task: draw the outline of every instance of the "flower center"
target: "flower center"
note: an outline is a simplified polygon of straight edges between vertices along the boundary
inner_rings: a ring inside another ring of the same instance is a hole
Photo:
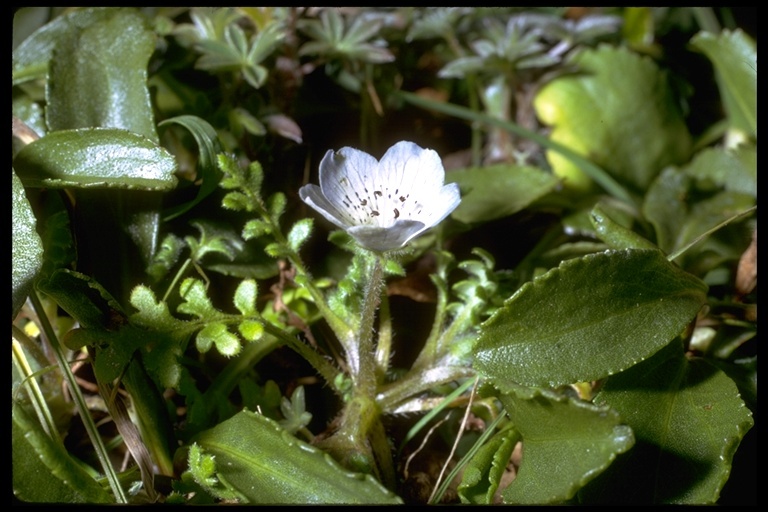
[[[401,191],[397,188],[391,189],[386,186],[371,190],[367,185],[363,186],[362,190],[351,187],[347,178],[342,178],[340,183],[346,192],[342,201],[345,211],[351,223],[359,225],[368,225],[380,227],[390,227],[399,219],[410,219],[422,212],[422,205],[417,201],[410,199],[410,193]]]

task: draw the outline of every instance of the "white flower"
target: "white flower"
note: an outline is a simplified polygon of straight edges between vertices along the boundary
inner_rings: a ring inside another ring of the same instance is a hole
[[[319,186],[312,184],[304,185],[299,192],[301,199],[335,225],[345,230],[362,246],[370,250],[382,252],[400,248],[409,241],[440,222],[458,206],[461,200],[458,185],[454,183],[444,185],[445,172],[440,158],[434,150],[424,149],[412,142],[401,141],[389,148],[380,161],[365,152],[348,147],[326,153],[319,166]]]

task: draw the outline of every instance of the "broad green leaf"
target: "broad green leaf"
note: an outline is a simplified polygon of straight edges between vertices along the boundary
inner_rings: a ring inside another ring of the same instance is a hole
[[[692,182],[692,178],[678,169],[671,167],[664,170],[654,181],[649,188],[642,206],[642,212],[644,216],[654,227],[656,234],[656,242],[660,249],[667,253],[673,252],[679,245],[678,240],[680,227],[684,224],[688,214],[688,208],[684,201]]]
[[[75,187],[92,188],[105,187],[162,191],[172,189],[176,184],[176,160],[170,153],[150,140],[138,134],[115,128],[92,128],[53,132],[25,146],[16,157],[13,164],[25,186],[55,188]]]
[[[458,488],[458,493],[462,503],[481,504],[493,504],[494,497],[515,446],[520,439],[519,432],[514,428],[500,431],[481,447],[464,469],[461,482]]]
[[[643,214],[654,227],[659,247],[667,253],[672,253],[685,246],[699,236],[723,222],[755,205],[756,191],[749,176],[753,172],[745,168],[751,164],[752,155],[748,151],[739,156],[708,149],[702,158],[697,158],[682,169],[668,168],[663,171],[649,188],[642,207]],[[729,180],[719,168],[714,167],[719,162],[732,170],[733,181],[726,185]],[[713,184],[725,190],[712,193]],[[701,193],[696,189],[702,189],[706,194]]]
[[[202,433],[193,440],[201,447],[204,453],[214,456],[216,475],[221,482],[253,504],[401,504],[400,498],[387,490],[371,476],[350,472],[344,469],[327,454],[291,436],[275,422],[261,415],[248,411],[242,411],[233,417]]]
[[[470,168],[450,172],[447,176],[448,181],[458,183],[462,192],[462,200],[459,206],[452,214],[453,218],[465,223],[484,222],[508,216],[521,210],[554,189],[559,181],[552,175],[534,167],[502,165],[496,165],[483,168]]]
[[[41,240],[36,230],[36,219],[26,195],[22,183],[13,169],[12,171],[12,302],[12,318],[15,318],[33,288],[34,280],[43,265],[43,248]]]
[[[155,49],[154,35],[145,17],[136,10],[127,8],[115,10],[112,16],[94,23],[76,34],[62,39],[53,49],[46,92],[47,106],[47,122],[50,131],[97,127],[121,128],[141,135],[156,143],[158,139],[147,84],[147,67],[149,59]]]
[[[199,148],[199,161],[198,165],[199,173],[198,179],[202,178],[202,183],[195,198],[191,201],[172,208],[165,212],[164,220],[168,221],[186,212],[199,203],[217,189],[222,176],[221,172],[218,166],[218,154],[223,151],[215,129],[206,121],[196,116],[188,115],[182,115],[162,121],[158,126],[163,127],[173,123],[181,125],[192,134]]]
[[[698,181],[709,180],[713,186],[721,187],[725,190],[757,196],[757,151],[755,145],[742,145],[733,149],[707,148],[698,153],[690,163],[684,167],[686,173]]]
[[[608,378],[595,401],[616,410],[635,433],[637,444],[627,456],[622,458],[599,479],[594,487],[585,489],[585,498],[595,503],[652,504],[715,504],[730,474],[732,460],[742,438],[753,424],[752,414],[744,404],[733,381],[707,360],[686,357],[679,342],[674,342],[653,357],[620,374]]]
[[[39,289],[54,299],[62,309],[79,322],[81,326],[87,329],[114,329],[123,322],[124,316],[121,306],[99,283],[90,277],[81,273],[67,269],[58,269],[45,279],[40,281],[37,285]]]
[[[50,59],[55,48],[60,45],[68,38],[76,37],[79,32],[92,25],[107,19],[115,14],[116,8],[87,8],[73,11],[58,17],[41,27],[28,37],[12,52],[12,72],[14,85],[27,81],[46,77]]]
[[[551,139],[564,145],[585,156],[608,172],[619,181],[643,192],[656,175],[667,165],[681,163],[688,159],[691,149],[691,137],[668,86],[666,76],[651,60],[633,53],[627,49],[602,45],[596,49],[575,53],[569,63],[577,67],[582,73],[562,76],[544,86],[534,100],[534,107],[542,122],[553,127]],[[577,188],[587,187],[590,181],[576,165],[556,152],[548,151],[547,156],[555,173]]]
[[[115,503],[109,495],[68,452],[62,443],[54,440],[42,429],[41,425],[20,406],[13,403],[12,416],[12,482],[14,497],[32,503]]]
[[[567,261],[523,286],[489,319],[482,325],[476,342],[474,367],[484,376],[496,382],[510,382],[532,386],[554,386],[596,380],[624,370],[655,353],[683,331],[706,301],[707,285],[666,260],[659,250],[612,250]]]
[[[523,447],[521,464],[515,479],[502,493],[504,502],[510,504],[557,504],[572,499],[579,490],[609,466],[618,455],[632,448],[634,440],[632,429],[623,423],[618,413],[607,407],[599,407],[590,403],[541,389],[516,389],[512,387],[499,396],[507,413],[522,437]]]
[[[757,78],[756,45],[749,35],[740,30],[725,31],[720,34],[702,31],[692,38],[691,42],[692,46],[705,54],[712,62],[717,73],[717,78],[724,104],[728,114],[731,125],[756,137],[757,125]]]

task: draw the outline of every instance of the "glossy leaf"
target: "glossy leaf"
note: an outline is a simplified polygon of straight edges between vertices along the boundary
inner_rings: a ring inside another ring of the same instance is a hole
[[[194,439],[204,452],[214,456],[217,478],[252,504],[399,504],[401,500],[368,475],[350,472],[344,469],[328,455],[290,435],[275,422],[261,415],[248,411],[242,411],[233,417],[202,433]]]
[[[462,503],[481,504],[492,504],[502,476],[508,464],[513,451],[520,438],[519,432],[515,429],[507,429],[497,433],[481,447],[464,469],[461,482],[458,488],[458,493]]]
[[[483,325],[475,346],[475,368],[484,376],[495,381],[534,386],[560,385],[596,380],[621,371],[652,355],[680,333],[705,303],[707,288],[703,282],[667,261],[659,250],[614,250],[567,261],[523,286]]]
[[[504,502],[510,504],[558,504],[574,498],[576,492],[608,467],[618,455],[632,448],[634,440],[632,429],[623,423],[621,417],[615,411],[541,389],[521,389],[509,388],[499,397],[512,421],[522,437],[523,446],[522,459],[516,478],[502,493]]]
[[[198,179],[202,179],[202,183],[195,198],[191,201],[181,204],[166,211],[164,217],[165,222],[186,212],[199,203],[217,189],[222,175],[218,165],[218,154],[223,151],[215,129],[206,121],[196,116],[188,115],[182,115],[162,121],[158,126],[162,127],[177,124],[187,129],[193,136],[198,146],[199,152],[199,161],[198,166],[199,174]]]
[[[24,187],[14,171],[12,171],[12,260],[12,318],[15,318],[33,288],[34,281],[43,264],[43,249],[42,242],[36,230],[37,221],[25,193]]]
[[[176,184],[176,160],[170,153],[150,140],[138,134],[114,128],[92,128],[53,132],[25,146],[17,155],[13,163],[24,185],[30,187],[63,188],[67,187],[94,188],[103,187],[162,191],[172,189]]]
[[[67,38],[76,37],[80,31],[92,25],[109,18],[115,14],[116,8],[87,8],[72,11],[56,18],[49,23],[41,27],[28,37],[12,52],[12,72],[14,85],[28,81],[45,77],[48,70],[48,65],[54,50]]]
[[[559,181],[550,174],[534,167],[522,166],[497,165],[488,167],[463,169],[449,172],[446,181],[458,183],[462,193],[462,200],[457,209],[451,214],[453,218],[465,223],[484,222],[511,215],[523,209],[541,197],[552,191]]]
[[[12,462],[13,492],[15,497],[31,503],[115,503],[109,495],[67,451],[62,443],[51,438],[34,418],[19,405],[13,404],[12,415]]]
[[[614,178],[639,190],[645,190],[652,180],[666,165],[680,163],[689,158],[691,139],[683,119],[674,102],[665,76],[649,58],[641,57],[624,48],[615,48],[605,45],[595,50],[587,50],[575,54],[570,63],[576,66],[582,73],[560,77],[550,82],[541,89],[534,102],[535,109],[542,122],[553,127],[551,138],[590,158],[595,163],[610,172]],[[547,157],[555,172],[582,187],[589,181],[574,164],[555,152],[547,151]]]
[[[705,31],[699,32],[691,41],[691,45],[705,54],[712,62],[716,70],[718,82],[725,107],[727,111],[731,125],[756,137],[757,127],[757,62],[755,41],[741,30],[734,30],[715,34]]]
[[[598,503],[651,504],[715,504],[730,473],[733,456],[742,438],[753,424],[752,414],[743,402],[733,381],[708,360],[686,357],[680,344],[674,342],[654,356],[621,374],[608,378],[594,402],[609,406],[618,412],[626,423],[632,427],[638,442],[633,450],[606,473],[594,488],[585,490],[585,498]]]
[[[147,86],[147,67],[149,59],[155,49],[154,35],[145,17],[134,9],[120,9],[114,11],[114,15],[89,26],[72,37],[64,38],[53,50],[46,93],[47,107],[47,123],[50,131],[97,127],[119,128],[140,134],[154,142],[159,142],[154,122],[154,115]]]
[[[611,247],[617,249],[658,249],[655,245],[635,232],[623,226],[611,218],[609,214],[601,204],[597,204],[592,210],[590,216],[590,220],[599,238],[604,241]]]

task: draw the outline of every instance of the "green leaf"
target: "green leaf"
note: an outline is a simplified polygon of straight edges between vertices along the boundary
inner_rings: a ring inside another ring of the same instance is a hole
[[[202,281],[194,278],[186,278],[182,283],[179,289],[180,296],[184,299],[184,302],[177,307],[178,312],[196,316],[201,319],[211,318],[215,318],[219,316],[219,312],[215,309],[207,295],[206,288]]]
[[[609,378],[595,399],[596,403],[607,405],[618,412],[635,433],[637,443],[634,449],[596,482],[594,487],[585,489],[585,498],[598,503],[649,504],[715,504],[731,470],[732,460],[742,438],[753,424],[751,412],[745,406],[733,381],[707,360],[686,357],[679,342],[674,342],[653,357],[622,373]]]
[[[462,202],[452,214],[453,218],[465,223],[484,222],[511,215],[523,209],[541,197],[552,191],[558,183],[557,178],[537,168],[526,166],[495,165],[487,167],[462,169],[450,172],[447,176],[448,181],[458,183],[462,192]]]
[[[757,77],[756,46],[755,41],[741,30],[729,31],[725,30],[720,34],[702,31],[691,39],[692,46],[705,54],[712,62],[717,73],[717,78],[724,104],[728,114],[730,123],[734,127],[744,131],[756,138],[757,124]]]
[[[194,439],[206,454],[214,456],[217,478],[252,504],[401,504],[401,500],[369,475],[350,472],[344,469],[327,454],[291,436],[274,421],[249,411],[242,411],[233,417],[202,433]]]
[[[36,230],[36,219],[28,200],[23,185],[13,169],[12,171],[12,301],[12,318],[15,318],[33,288],[34,281],[43,264],[43,249],[42,242]]]
[[[25,186],[52,188],[79,187],[90,188],[103,187],[162,191],[174,188],[177,181],[173,174],[177,166],[175,158],[163,148],[150,140],[136,133],[114,128],[90,128],[52,132],[26,146],[15,156],[14,165]]]
[[[658,249],[658,247],[632,230],[625,227],[613,220],[602,205],[599,202],[592,210],[590,216],[590,220],[599,238],[604,241],[611,247],[617,249]]]
[[[458,493],[462,503],[481,504],[493,504],[495,495],[503,475],[516,444],[520,439],[519,432],[513,428],[508,428],[497,433],[486,443],[478,451],[464,469],[462,479],[458,489]]]
[[[168,221],[186,212],[199,203],[217,189],[222,176],[221,172],[218,166],[218,154],[223,151],[215,129],[204,119],[191,115],[182,115],[162,121],[158,126],[163,127],[174,123],[184,127],[192,134],[199,148],[199,161],[198,165],[199,175],[196,179],[202,179],[202,183],[195,198],[191,201],[179,205],[169,209],[165,213],[164,220]]]
[[[14,403],[12,411],[12,483],[14,496],[24,501],[40,503],[115,503],[110,496],[69,453],[61,442],[54,440],[42,429],[41,425],[20,406]]]
[[[234,304],[243,316],[254,316],[258,314],[256,307],[256,302],[258,295],[258,289],[256,281],[251,279],[246,279],[239,284],[235,292],[234,300]]]
[[[46,92],[47,108],[47,122],[50,131],[97,127],[119,128],[140,134],[157,144],[158,138],[154,122],[154,115],[147,86],[147,67],[149,59],[155,49],[155,37],[146,18],[136,8],[115,9],[112,16],[92,24],[70,37],[63,38],[53,49]]]
[[[241,347],[240,341],[238,337],[229,331],[225,324],[218,322],[210,322],[197,334],[196,341],[196,347],[201,353],[205,353],[210,349],[212,345],[215,345],[218,352],[223,355],[229,357],[236,355],[240,351]]]
[[[707,148],[697,153],[693,160],[684,169],[686,173],[698,181],[708,180],[715,186],[724,188],[724,190],[757,196],[757,151],[754,144],[748,144],[731,149],[715,148]]]
[[[667,165],[681,163],[688,159],[691,149],[691,138],[681,114],[672,96],[664,73],[648,58],[639,56],[626,49],[604,45],[595,50],[587,50],[575,54],[569,63],[578,67],[583,73],[559,77],[544,86],[534,100],[534,107],[542,122],[553,127],[551,139],[589,157],[591,161],[605,169],[619,181],[643,192],[657,174]],[[578,188],[586,185],[590,181],[575,164],[557,153],[548,150],[547,157],[555,172]]]
[[[681,333],[706,301],[707,285],[672,264],[658,250],[612,250],[567,261],[523,286],[489,319],[482,325],[475,347],[475,368],[483,375],[497,382],[511,382],[533,386],[554,386],[596,380],[621,371],[652,355]]]
[[[60,45],[68,38],[76,37],[81,30],[114,16],[116,9],[112,8],[87,8],[73,11],[58,17],[41,27],[28,37],[12,52],[12,65],[13,85],[45,77],[47,72],[50,59],[55,48]]]
[[[59,306],[80,323],[83,328],[106,330],[115,329],[124,320],[124,314],[120,305],[96,280],[84,274],[67,269],[57,269],[46,279],[40,281],[37,285],[39,289],[56,300]]]
[[[311,233],[313,225],[313,219],[309,218],[305,218],[298,221],[293,225],[287,237],[288,244],[294,252],[298,252],[302,244],[307,240]]]
[[[280,426],[292,435],[301,429],[305,428],[311,422],[312,414],[306,411],[304,387],[299,385],[292,394],[290,400],[285,397],[281,397],[280,410],[284,419],[278,422]]]
[[[633,429],[623,424],[619,414],[607,407],[601,407],[541,389],[519,389],[511,388],[499,397],[511,419],[522,436],[523,452],[521,464],[515,479],[502,493],[504,502],[510,504],[556,504],[569,500],[585,485],[608,467],[618,455],[627,451],[634,445]]]

